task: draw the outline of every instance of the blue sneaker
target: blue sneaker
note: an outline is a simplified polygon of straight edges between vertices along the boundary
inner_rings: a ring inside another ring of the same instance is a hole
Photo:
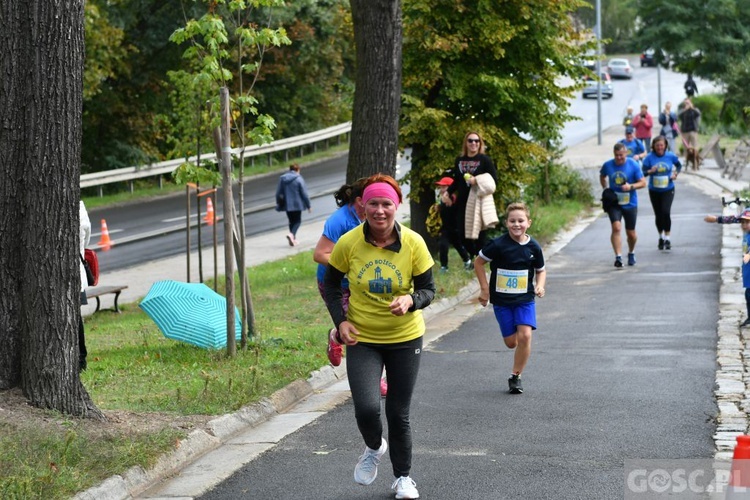
[[[633,266],[636,264],[636,260],[635,255],[634,253],[628,253],[628,266]]]

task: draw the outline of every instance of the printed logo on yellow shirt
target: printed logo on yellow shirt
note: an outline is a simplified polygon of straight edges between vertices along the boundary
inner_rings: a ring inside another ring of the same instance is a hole
[[[370,293],[375,293],[384,294],[382,293],[392,294],[392,278],[384,279],[382,276],[381,268],[379,267],[374,268],[375,278],[368,281],[369,289]]]

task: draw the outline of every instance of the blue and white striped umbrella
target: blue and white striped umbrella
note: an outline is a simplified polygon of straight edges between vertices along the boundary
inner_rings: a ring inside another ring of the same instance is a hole
[[[218,294],[202,283],[187,283],[169,280],[154,283],[145,298],[140,302],[139,307],[151,317],[166,337],[195,345],[202,348],[220,349],[226,346],[227,340],[226,298]],[[235,306],[235,325],[236,339],[240,340],[241,332],[240,314]]]

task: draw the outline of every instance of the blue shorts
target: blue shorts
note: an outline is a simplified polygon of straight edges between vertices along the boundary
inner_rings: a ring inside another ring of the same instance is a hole
[[[534,331],[536,328],[536,322],[535,301],[509,306],[505,306],[493,305],[494,312],[500,328],[503,337],[508,337],[516,333],[516,327],[519,325],[529,325]]]

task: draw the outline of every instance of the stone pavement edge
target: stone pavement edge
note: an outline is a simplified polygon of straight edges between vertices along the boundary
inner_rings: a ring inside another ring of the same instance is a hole
[[[262,401],[210,421],[205,429],[192,431],[174,451],[165,455],[150,470],[134,467],[76,495],[75,500],[114,500],[140,498],[188,499],[201,495],[287,436],[349,398],[345,364],[338,367],[326,366],[312,373],[308,379],[295,381]],[[750,360],[745,359],[745,352],[750,352],[750,331],[746,334],[738,328],[746,306],[738,259],[742,244],[742,233],[738,225],[722,225],[722,236],[716,382],[715,395],[718,404],[715,460],[731,461],[736,436],[747,432],[750,412]],[[127,284],[128,288],[122,292],[119,303],[134,303],[147,294],[152,283],[163,279],[186,280],[185,255],[180,255],[101,275],[101,284]],[[440,299],[425,310],[427,344],[453,330],[481,308],[475,300],[478,288],[476,280],[454,297]],[[298,233],[299,246],[289,248],[285,238],[286,231],[278,231],[246,239],[249,249],[246,265],[250,267],[312,249],[322,231],[324,220],[303,224]],[[595,178],[601,164],[612,156],[612,147],[622,136],[622,127],[618,125],[603,131],[601,145],[596,136],[567,150],[561,161],[574,169],[593,171]],[[689,172],[682,177],[711,196],[732,198],[748,186],[748,180],[726,180],[717,166],[709,158],[698,172]],[[599,211],[583,218],[562,233],[544,249],[551,257],[601,215]],[[204,249],[204,264],[213,267],[213,249]],[[398,214],[402,220],[409,218],[408,204],[404,204]],[[84,315],[93,313],[93,306],[84,306]],[[197,263],[197,252],[192,252],[190,262]],[[736,207],[727,207],[724,213],[736,213]],[[219,274],[224,273],[223,262],[217,264]],[[223,247],[216,253],[223,257]]]

